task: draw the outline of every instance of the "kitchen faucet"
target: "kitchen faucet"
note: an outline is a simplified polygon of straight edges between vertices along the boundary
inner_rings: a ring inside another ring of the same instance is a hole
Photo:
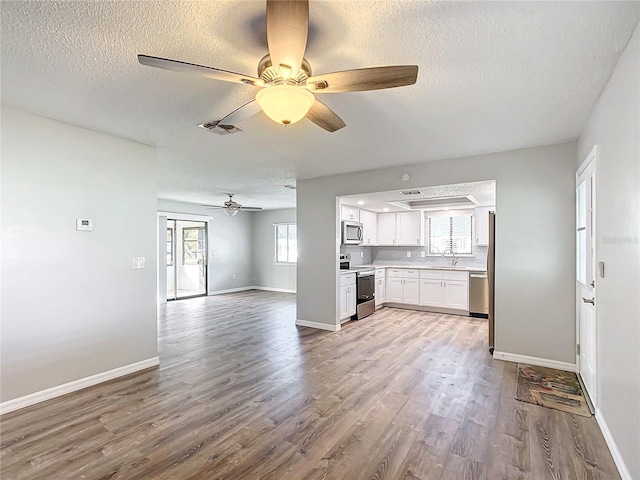
[[[444,258],[447,253],[451,253],[452,257],[452,262],[451,266],[454,267],[457,265],[459,259],[455,254],[455,252],[450,248],[446,248],[442,253],[442,257]]]

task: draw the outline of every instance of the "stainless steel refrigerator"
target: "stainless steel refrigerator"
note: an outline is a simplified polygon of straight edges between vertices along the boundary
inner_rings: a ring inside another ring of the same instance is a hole
[[[494,351],[495,341],[495,319],[494,315],[495,297],[495,212],[489,212],[489,242],[487,254],[487,264],[488,286],[489,300],[488,298],[489,308],[488,318],[489,322],[489,350],[492,355]]]

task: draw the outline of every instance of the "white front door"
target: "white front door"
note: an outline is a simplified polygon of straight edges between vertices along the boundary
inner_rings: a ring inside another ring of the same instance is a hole
[[[578,371],[594,406],[596,405],[596,390],[597,386],[596,377],[597,332],[596,327],[596,270],[595,253],[596,239],[595,235],[596,219],[595,213],[596,171],[596,146],[579,169],[576,175],[576,237],[577,267],[576,272],[577,286],[576,290],[577,298],[577,355]]]

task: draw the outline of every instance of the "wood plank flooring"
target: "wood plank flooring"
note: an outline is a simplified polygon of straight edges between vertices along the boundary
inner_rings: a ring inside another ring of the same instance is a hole
[[[169,303],[159,309],[160,368],[134,374],[3,416],[0,421],[1,437],[0,470],[1,479],[210,479],[377,479],[489,479],[615,479],[619,477],[595,420],[515,401],[515,364],[496,361],[488,354],[486,320],[385,308],[365,320],[344,325],[341,332],[333,333],[295,326],[295,295],[253,291]]]

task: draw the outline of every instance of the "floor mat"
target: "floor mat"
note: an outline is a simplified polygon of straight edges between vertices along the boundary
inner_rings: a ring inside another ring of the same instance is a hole
[[[575,373],[543,367],[522,364],[518,364],[517,385],[515,398],[520,401],[535,404],[569,413],[587,417],[591,417],[591,413],[577,377]]]

